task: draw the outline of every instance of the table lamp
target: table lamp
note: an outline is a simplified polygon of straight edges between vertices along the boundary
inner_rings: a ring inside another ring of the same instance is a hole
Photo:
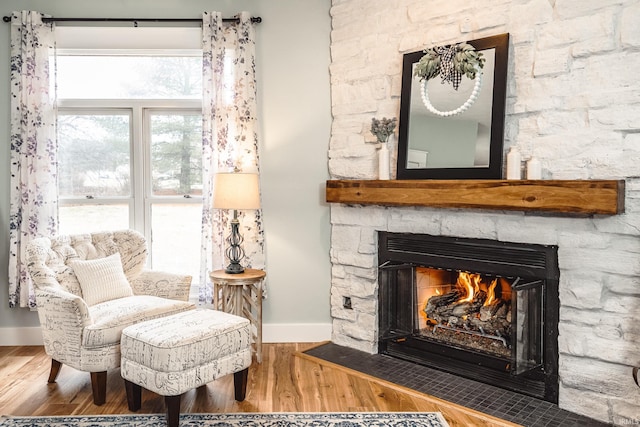
[[[217,173],[214,178],[214,194],[213,207],[219,209],[233,209],[233,218],[231,221],[231,233],[226,240],[230,246],[224,251],[230,262],[224,272],[231,274],[237,274],[245,272],[240,262],[245,256],[243,248],[241,246],[243,239],[239,232],[238,210],[243,209],[260,209],[260,198],[258,174],[252,173]]]

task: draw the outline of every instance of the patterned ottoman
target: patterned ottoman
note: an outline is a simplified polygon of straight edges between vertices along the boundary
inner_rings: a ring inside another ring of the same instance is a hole
[[[135,411],[141,408],[141,387],[166,397],[167,426],[178,426],[181,394],[191,389],[199,387],[228,374],[234,373],[235,400],[242,401],[245,397],[248,374],[252,356],[250,343],[251,337],[249,320],[235,315],[208,309],[197,309],[132,325],[123,330],[121,340],[121,374],[125,381],[126,392],[129,409]]]

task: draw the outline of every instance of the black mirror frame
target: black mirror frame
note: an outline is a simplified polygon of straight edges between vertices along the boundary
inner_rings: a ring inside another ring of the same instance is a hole
[[[406,167],[408,148],[408,135],[411,99],[411,86],[413,82],[413,65],[425,54],[421,51],[408,53],[403,56],[402,84],[399,125],[397,165],[397,179],[501,179],[503,171],[504,124],[508,62],[509,38],[509,33],[499,35],[467,41],[479,51],[487,49],[495,48],[495,64],[493,80],[493,89],[489,162],[488,167],[454,168],[433,168],[411,169]]]

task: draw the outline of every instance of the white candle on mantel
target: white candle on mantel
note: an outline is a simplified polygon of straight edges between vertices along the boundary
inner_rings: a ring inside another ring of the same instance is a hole
[[[527,180],[537,180],[542,179],[541,166],[541,162],[532,156],[527,162]]]
[[[517,180],[521,179],[521,156],[519,152],[516,147],[511,147],[509,152],[507,155],[506,179],[510,179]]]

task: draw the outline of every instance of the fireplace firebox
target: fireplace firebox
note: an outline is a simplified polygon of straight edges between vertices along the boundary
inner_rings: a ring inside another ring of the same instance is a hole
[[[559,272],[556,246],[516,243],[482,239],[472,239],[420,234],[379,232],[379,352],[556,403],[558,399],[558,328],[559,306],[558,290]]]

